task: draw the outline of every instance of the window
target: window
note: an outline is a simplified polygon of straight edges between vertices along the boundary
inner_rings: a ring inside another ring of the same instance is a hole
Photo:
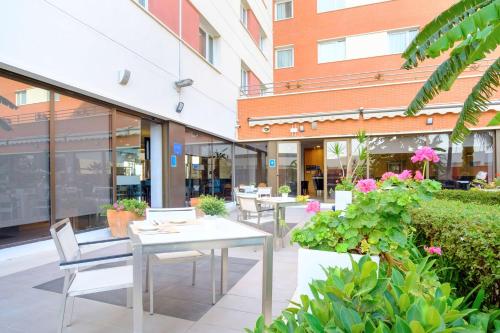
[[[17,106],[26,105],[27,103],[27,91],[25,90],[21,91],[17,91],[16,94],[16,104]]]
[[[317,0],[317,12],[319,13],[341,9],[346,7],[346,0]]]
[[[248,10],[246,6],[242,3],[241,2],[240,16],[240,20],[242,24],[246,27],[248,27]]]
[[[291,0],[279,0],[277,1],[275,10],[276,16],[276,20],[280,20],[292,18],[293,16],[293,1]]]
[[[147,9],[148,7],[148,0],[138,0],[138,3],[143,7]]]
[[[260,33],[259,42],[259,49],[262,51],[264,51],[266,39],[266,35],[265,35],[262,30]]]
[[[417,34],[419,29],[415,28],[413,29],[400,31],[388,32],[389,46],[389,53],[393,54],[396,53],[402,53],[407,47]]]
[[[345,39],[340,40],[333,40],[321,42],[318,43],[318,63],[323,63],[337,61],[346,59],[346,50]]]
[[[287,48],[276,49],[276,57],[275,62],[276,64],[276,68],[286,68],[293,67],[294,65],[294,49],[291,47]]]
[[[247,70],[246,69],[242,67],[241,70],[241,91],[243,94],[247,94],[248,93],[249,79],[249,74]]]
[[[200,53],[206,60],[212,64],[214,64],[214,39],[211,35],[201,28],[199,28],[199,51]]]

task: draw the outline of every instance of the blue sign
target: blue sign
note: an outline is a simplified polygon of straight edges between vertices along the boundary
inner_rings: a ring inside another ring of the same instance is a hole
[[[173,146],[173,153],[176,155],[181,155],[182,153],[182,144],[178,143],[174,143]]]
[[[271,168],[275,168],[276,166],[276,159],[270,159],[269,162],[269,167]]]
[[[177,165],[177,156],[175,155],[171,155],[170,162],[172,168],[175,168]]]

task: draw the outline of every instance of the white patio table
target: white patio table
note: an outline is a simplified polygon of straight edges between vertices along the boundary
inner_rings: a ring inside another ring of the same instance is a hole
[[[158,253],[194,250],[202,250],[221,249],[221,290],[223,294],[227,292],[228,274],[228,248],[235,247],[263,245],[262,306],[262,310],[266,323],[270,323],[272,319],[272,281],[273,259],[273,236],[263,231],[235,222],[223,218],[207,219],[198,219],[198,224],[175,225],[175,233],[147,233],[141,232],[131,224],[128,229],[131,240],[133,257],[133,332],[138,333],[143,332],[143,256]]]
[[[274,229],[273,234],[275,238],[276,243],[275,249],[279,249],[280,247],[284,247],[283,236],[283,227],[280,223],[280,219],[281,220],[285,221],[285,215],[286,207],[292,206],[303,205],[306,203],[302,202],[297,202],[295,197],[285,197],[279,196],[275,197],[268,197],[256,198],[260,202],[268,205],[272,205],[274,209]]]

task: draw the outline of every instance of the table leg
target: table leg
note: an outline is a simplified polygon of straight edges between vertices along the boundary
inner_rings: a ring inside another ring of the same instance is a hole
[[[227,248],[223,248],[222,250],[221,248],[221,294],[223,295],[227,293],[228,285],[228,250]]]
[[[267,325],[272,322],[272,293],[273,271],[273,236],[268,236],[265,240],[263,247],[263,260],[262,293],[262,313],[264,317],[264,320]]]
[[[284,231],[285,226],[280,225],[280,230],[279,239],[281,246],[281,248],[284,248],[284,233],[286,229]],[[286,207],[282,207],[281,210],[281,215],[280,219],[283,220],[283,223],[286,223]]]
[[[274,211],[274,226],[273,235],[275,240],[279,238],[278,235],[279,231],[280,207],[279,205],[276,205]],[[275,248],[277,249],[279,248],[279,244],[276,244]]]
[[[143,261],[142,248],[139,244],[133,247],[133,333],[141,333],[143,330],[143,300],[142,296],[143,290],[143,278],[142,269]]]

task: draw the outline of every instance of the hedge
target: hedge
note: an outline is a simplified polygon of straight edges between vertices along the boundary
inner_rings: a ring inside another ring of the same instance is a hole
[[[450,266],[455,269],[454,281],[449,281],[454,284],[459,295],[464,296],[479,285],[486,290],[486,306],[498,306],[500,302],[500,206],[482,205],[471,203],[434,199],[423,206],[412,210],[412,221],[416,231],[415,239],[418,246],[428,245],[441,246],[444,255],[440,259],[444,266]]]
[[[475,203],[487,205],[500,205],[500,191],[489,191],[472,189],[467,191],[463,190],[443,190],[437,193],[435,197],[439,199],[452,200],[460,201],[466,203]]]

